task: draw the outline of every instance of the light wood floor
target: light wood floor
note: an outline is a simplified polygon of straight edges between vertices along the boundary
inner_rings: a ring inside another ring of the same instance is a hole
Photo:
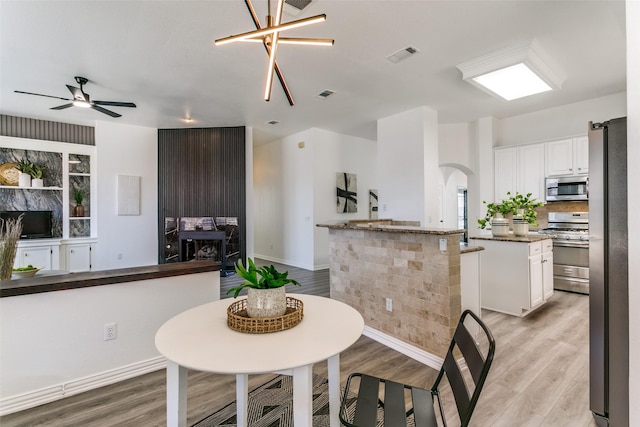
[[[471,423],[474,426],[548,426],[569,427],[596,426],[588,409],[588,296],[557,291],[554,297],[536,312],[523,319],[483,310],[482,316],[494,334],[497,344],[495,360]],[[0,427],[26,426],[72,427],[151,426],[165,426],[165,371],[159,371],[0,418]],[[435,371],[366,337],[362,337],[341,356],[343,382],[350,371],[361,371],[407,383],[430,386],[436,375]],[[227,375],[207,374],[193,371],[189,373],[188,404],[188,423],[191,425],[235,399],[235,377]],[[328,270],[314,272],[288,267],[291,276],[305,284],[300,288],[292,287],[286,290],[305,292],[328,296]],[[270,374],[251,376],[249,388],[255,388],[274,376]],[[223,294],[239,280],[235,275],[222,279]],[[318,364],[314,369],[315,373],[326,376],[326,364]]]

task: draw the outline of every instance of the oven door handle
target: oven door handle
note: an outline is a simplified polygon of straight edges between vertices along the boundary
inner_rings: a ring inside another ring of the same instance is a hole
[[[553,242],[553,246],[564,247],[586,248],[588,249],[589,247],[589,242],[587,241],[582,242],[582,241],[571,242],[554,240]]]

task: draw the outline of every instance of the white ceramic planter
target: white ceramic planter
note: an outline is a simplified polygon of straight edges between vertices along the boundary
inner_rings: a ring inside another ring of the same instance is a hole
[[[285,287],[283,286],[278,288],[264,289],[260,289],[248,288],[247,299],[247,313],[249,317],[257,318],[276,317],[284,315],[286,311],[286,296]]]
[[[529,228],[529,224],[527,221],[521,220],[514,220],[513,225],[513,231],[515,236],[527,236],[528,234]]]
[[[18,179],[19,177],[18,183],[19,187],[31,187],[31,175],[27,173],[20,173]]]
[[[32,179],[31,182],[31,187],[36,188],[42,188],[44,187],[44,183],[43,179]]]
[[[493,218],[491,221],[491,229],[493,237],[504,237],[509,235],[509,220],[505,218]]]

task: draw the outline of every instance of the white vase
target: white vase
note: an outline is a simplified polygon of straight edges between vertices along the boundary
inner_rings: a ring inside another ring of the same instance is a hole
[[[31,175],[27,173],[19,173],[19,179],[18,184],[19,182],[19,187],[31,187]]]
[[[509,235],[509,220],[505,218],[500,218],[496,217],[491,220],[491,229],[493,237],[504,237]]]
[[[256,318],[276,317],[281,316],[286,313],[286,297],[285,288],[283,285],[282,287],[266,289],[259,289],[249,288],[247,295],[247,313],[249,317]]]
[[[514,219],[513,224],[513,231],[515,236],[526,236],[528,235],[529,227],[529,223],[525,220],[518,220]]]
[[[34,188],[42,188],[44,187],[44,183],[43,179],[38,178],[34,178],[31,182],[31,186]]]

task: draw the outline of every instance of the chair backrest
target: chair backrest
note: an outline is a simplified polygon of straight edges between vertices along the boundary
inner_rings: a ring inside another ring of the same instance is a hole
[[[478,316],[469,310],[465,310],[460,318],[440,372],[432,388],[432,392],[438,396],[438,402],[441,415],[444,420],[444,413],[439,391],[439,386],[442,379],[446,375],[454,396],[462,427],[467,426],[475,407],[492,363],[495,351],[495,341],[491,332]],[[479,327],[478,336],[481,328],[487,340],[479,346],[473,334],[469,332],[464,323],[469,315]],[[458,349],[469,371],[471,378],[465,378],[464,372],[456,360],[456,356]],[[483,352],[480,347],[487,347]]]

